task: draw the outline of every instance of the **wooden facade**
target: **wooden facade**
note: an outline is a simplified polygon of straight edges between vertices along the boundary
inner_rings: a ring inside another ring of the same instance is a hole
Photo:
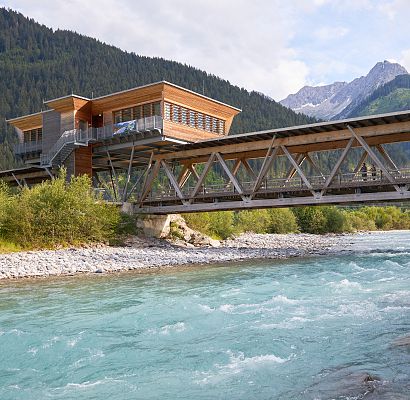
[[[116,132],[116,121],[114,117],[118,110],[136,109],[143,110],[150,108],[150,116],[155,116],[163,119],[159,141],[163,142],[163,137],[168,137],[188,143],[206,140],[228,134],[233,118],[241,110],[206,97],[170,83],[164,81],[91,99],[76,95],[75,94],[47,101],[44,103],[50,110],[9,120],[8,122],[15,127],[21,145],[28,145],[22,149],[31,149],[22,155],[24,160],[31,164],[45,160],[56,163],[64,164],[68,170],[69,175],[85,173],[92,176],[93,160],[93,151],[91,145],[86,148],[72,148],[73,155],[64,154],[64,159],[56,157],[56,147],[61,137],[77,130],[90,132],[94,129],[104,128],[104,139],[111,129],[113,137]],[[182,113],[178,118],[175,114],[172,120],[166,120],[164,106],[170,103]],[[40,146],[33,146],[33,141],[29,131],[34,129],[41,129],[43,135],[36,135],[37,140],[42,136]],[[198,115],[201,123],[189,124],[186,110],[190,110]],[[120,122],[131,121],[134,113],[128,113]],[[128,144],[129,148],[133,147],[138,137],[133,137]],[[137,118],[146,118],[146,113],[141,111]],[[70,147],[63,142],[62,146]]]

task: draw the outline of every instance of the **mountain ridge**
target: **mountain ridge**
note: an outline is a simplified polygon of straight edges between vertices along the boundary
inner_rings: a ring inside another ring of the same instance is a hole
[[[320,86],[306,86],[299,90],[296,94],[292,94],[280,101],[281,104],[289,107],[295,111],[303,113],[307,115],[326,120],[344,119],[348,117],[353,109],[381,86],[389,82],[399,75],[408,74],[407,70],[399,64],[390,62],[386,61],[376,63],[366,76],[362,76],[349,82],[336,82],[328,85]],[[309,102],[312,98],[317,99],[316,103]]]

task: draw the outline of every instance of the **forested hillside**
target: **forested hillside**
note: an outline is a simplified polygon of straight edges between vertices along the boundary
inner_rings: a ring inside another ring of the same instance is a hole
[[[410,74],[403,74],[405,75],[400,75],[391,81],[385,84],[376,90],[349,113],[349,117],[364,116],[399,111],[410,109]]]
[[[4,119],[39,111],[43,105],[43,100],[74,93],[88,97],[97,96],[161,80],[166,80],[235,106],[240,108],[244,111],[236,117],[232,126],[231,133],[236,133],[302,124],[313,122],[311,118],[294,112],[259,93],[249,92],[215,76],[190,66],[160,58],[151,58],[125,52],[94,39],[68,31],[54,31],[18,13],[4,8],[0,8],[0,115],[2,122],[0,128],[0,170],[15,163],[10,148],[15,139],[11,129],[6,127]]]

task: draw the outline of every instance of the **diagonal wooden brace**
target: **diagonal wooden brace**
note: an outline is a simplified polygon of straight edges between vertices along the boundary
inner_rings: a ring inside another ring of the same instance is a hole
[[[151,172],[152,173],[148,176],[147,174],[147,178],[144,186],[142,192],[141,196],[138,203],[142,204],[144,200],[145,200],[152,188],[153,183],[159,172],[159,171],[161,164],[161,160],[156,160]]]
[[[243,195],[243,190],[241,186],[238,181],[234,175],[229,169],[225,161],[221,155],[220,153],[216,153],[216,156],[223,169],[226,173],[237,191],[240,195]]]
[[[363,138],[354,131],[350,125],[347,125],[347,127],[354,137],[359,143],[367,152],[369,156],[376,164],[381,170],[383,173],[392,184],[396,191],[402,193],[402,189],[397,185],[394,179],[390,173],[371,148],[365,140],[364,138]]]
[[[214,162],[216,157],[216,153],[211,153],[210,157],[205,165],[204,169],[201,174],[193,191],[190,195],[190,203],[192,203],[198,192],[202,186],[203,183],[208,173]]]
[[[171,184],[175,190],[177,195],[181,200],[184,204],[185,203],[185,199],[180,187],[179,186],[177,181],[171,170],[169,168],[168,164],[163,160],[161,160],[161,165],[163,168]]]
[[[309,190],[311,191],[312,195],[316,197],[316,193],[313,188],[311,184],[305,175],[300,167],[293,157],[289,152],[285,146],[281,145],[280,147],[283,152],[289,160],[296,170]]]
[[[326,180],[324,185],[321,191],[321,195],[322,197],[338,172],[341,166],[353,144],[355,139],[352,137],[344,149],[341,156],[340,157],[334,166],[330,174]]]
[[[279,147],[274,147],[275,137],[276,136],[274,136],[271,143],[263,162],[250,197],[252,198],[260,188],[264,179],[274,160],[278,154],[279,150]]]

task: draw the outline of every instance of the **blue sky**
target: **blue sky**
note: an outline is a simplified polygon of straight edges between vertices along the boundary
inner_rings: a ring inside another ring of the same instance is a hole
[[[44,0],[39,2],[30,0],[0,0],[0,5],[12,8],[52,28],[70,29],[138,54],[163,57],[192,65],[224,78],[249,90],[257,90],[279,100],[307,85],[316,85],[330,83],[334,81],[349,81],[368,72],[377,61],[389,60],[399,62],[410,71],[410,0],[235,0],[152,0],[148,1],[130,0]]]

